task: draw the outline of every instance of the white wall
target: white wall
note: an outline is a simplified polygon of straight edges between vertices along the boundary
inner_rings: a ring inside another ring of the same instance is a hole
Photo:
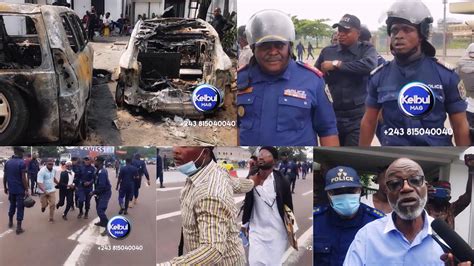
[[[86,11],[90,11],[91,7],[91,0],[84,0],[78,1],[76,0],[74,4],[74,10],[81,20],[86,13]]]
[[[467,167],[463,164],[452,164],[450,173],[451,193],[452,198],[451,203],[458,199],[460,195],[464,194],[466,187],[467,179],[468,175],[468,171]],[[467,242],[469,237],[469,225],[470,213],[472,202],[468,207],[455,218],[455,229],[458,234]]]
[[[145,13],[148,17],[148,3],[135,3],[135,8],[134,21],[137,21],[138,15],[144,14]]]
[[[106,12],[110,12],[110,18],[114,21],[118,20],[120,18],[120,14],[126,12],[122,12],[122,0],[104,0],[104,15]]]

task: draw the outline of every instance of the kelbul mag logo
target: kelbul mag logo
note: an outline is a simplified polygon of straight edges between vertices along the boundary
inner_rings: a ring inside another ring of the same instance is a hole
[[[209,112],[214,110],[218,108],[223,99],[220,91],[215,87],[211,85],[207,84],[202,84],[194,89],[192,96],[192,101],[194,106],[198,111],[205,112]]]
[[[107,231],[110,236],[115,239],[122,239],[128,236],[131,230],[131,225],[127,218],[126,218],[122,216],[114,216],[114,217],[110,219],[107,225]]]
[[[430,113],[434,106],[434,95],[432,91],[426,84],[419,82],[413,82],[404,86],[401,90],[398,97],[398,104],[401,111],[406,115],[413,118],[420,118]]]

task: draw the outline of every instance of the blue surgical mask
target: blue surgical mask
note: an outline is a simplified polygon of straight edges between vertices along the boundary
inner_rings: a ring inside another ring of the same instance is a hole
[[[195,159],[177,167],[177,170],[187,176],[190,176],[196,173],[200,168],[197,168],[195,164],[195,160],[196,162],[201,156],[204,150],[205,149],[203,149],[198,157],[198,158]]]
[[[331,205],[335,212],[342,216],[351,216],[357,212],[359,208],[360,204],[360,193],[356,193],[358,194],[345,194],[329,196],[331,200]]]

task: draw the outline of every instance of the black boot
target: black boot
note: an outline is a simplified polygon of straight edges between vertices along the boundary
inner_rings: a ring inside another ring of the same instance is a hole
[[[80,212],[77,217],[78,219],[82,217],[83,215],[82,209],[80,209]]]
[[[85,212],[84,219],[88,219],[88,215],[89,209],[86,209]]]
[[[9,216],[9,220],[8,227],[11,228],[13,227],[13,216]]]
[[[24,232],[24,230],[22,228],[22,221],[17,221],[17,225],[16,234],[18,235]]]

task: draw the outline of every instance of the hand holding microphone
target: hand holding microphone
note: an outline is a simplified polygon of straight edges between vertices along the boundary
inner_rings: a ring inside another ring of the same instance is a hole
[[[453,230],[449,226],[446,222],[441,219],[435,219],[431,224],[433,231],[450,247],[448,247],[435,238],[437,236],[433,236],[436,242],[438,242],[446,253],[440,259],[444,261],[448,265],[455,265],[455,260],[462,262],[457,265],[471,265],[474,261],[474,252],[468,244]]]

